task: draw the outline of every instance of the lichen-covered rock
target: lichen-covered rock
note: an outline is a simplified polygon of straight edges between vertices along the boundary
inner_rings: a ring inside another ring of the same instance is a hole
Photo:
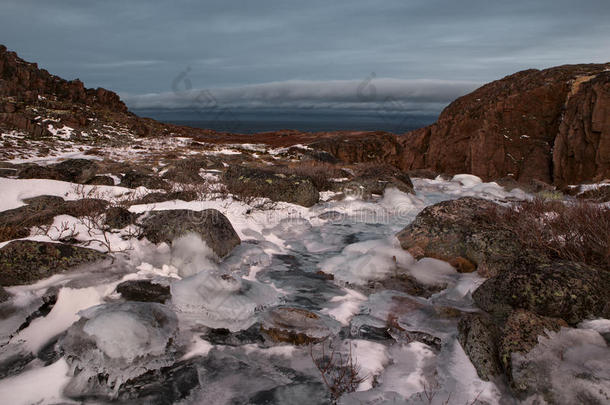
[[[504,270],[494,277],[487,280],[473,293],[473,298],[478,306],[499,319],[507,317],[513,309],[524,309],[546,317],[561,318],[573,325],[588,317],[610,317],[610,273],[579,263],[560,261],[548,263],[539,261],[521,260],[516,262],[514,267]]]
[[[173,162],[163,169],[167,169],[166,170],[162,177],[168,180],[180,183],[193,184],[201,184],[205,183],[205,179],[199,174],[202,169],[207,170],[211,169],[218,170],[225,168],[220,161],[207,157],[198,156],[193,158],[180,159]]]
[[[345,183],[342,183],[341,186],[346,194],[356,195],[365,199],[369,199],[374,194],[382,196],[386,188],[396,188],[401,191],[407,193],[413,193],[413,185],[408,175],[391,166],[383,165],[369,165],[359,172],[356,177]]]
[[[239,166],[232,166],[226,170],[222,179],[230,192],[241,197],[263,197],[271,199],[273,201],[282,201],[308,207],[312,206],[319,201],[319,193],[310,179],[300,176],[294,174],[288,175],[281,173],[275,173],[269,170]]]
[[[151,204],[174,200],[190,201],[197,200],[198,196],[197,192],[193,191],[178,191],[176,192],[165,193],[159,192],[155,192],[147,194],[140,199],[134,202],[134,204]]]
[[[402,247],[407,250],[416,258],[425,257],[431,257],[447,261],[462,272],[470,272],[476,267],[481,275],[490,276],[500,273],[512,267],[515,258],[525,254],[522,247],[513,234],[506,230],[500,229],[488,220],[485,214],[488,210],[503,209],[491,201],[470,197],[465,197],[456,200],[446,201],[430,206],[421,211],[413,222],[397,234]]]
[[[149,189],[167,189],[169,186],[167,182],[153,174],[138,170],[129,170],[123,177],[120,184],[121,186],[129,188],[145,187]]]
[[[28,284],[68,270],[76,266],[86,263],[90,263],[104,259],[106,255],[96,250],[59,243],[42,242],[23,240],[17,240],[9,243],[0,249],[0,284],[6,286]]]
[[[488,380],[493,377],[502,373],[501,365],[498,356],[498,340],[500,333],[497,327],[489,317],[483,314],[477,313],[465,315],[461,318],[458,324],[458,339],[464,350],[475,367],[480,378],[484,380]]]
[[[16,226],[28,228],[34,226],[44,225],[52,223],[54,217],[60,215],[70,215],[76,217],[100,213],[104,211],[108,204],[105,200],[88,198],[79,200],[69,201],[64,201],[62,197],[48,196],[44,195],[23,200],[27,205],[13,209],[0,212],[0,226]]]
[[[170,244],[176,238],[191,232],[199,234],[209,247],[220,257],[226,256],[233,248],[242,242],[230,222],[222,213],[214,209],[207,209],[202,211],[182,210],[174,210],[158,211],[152,212],[149,216],[144,219],[142,224],[144,236],[154,243],[158,243],[165,242]]]
[[[171,298],[170,287],[151,282],[150,280],[129,280],[119,284],[116,289],[116,290],[124,299],[129,301],[152,302],[165,303],[165,301]]]
[[[41,166],[34,164],[26,164],[20,167],[17,173],[17,177],[27,179],[33,178],[50,179],[58,180],[82,184],[86,183],[95,177],[99,167],[95,161],[87,159],[69,159],[59,163],[46,166]]]
[[[511,377],[512,371],[511,362],[512,354],[517,352],[524,353],[528,352],[537,345],[539,336],[546,336],[546,331],[557,331],[563,326],[567,326],[567,324],[563,319],[545,317],[539,316],[531,312],[519,309],[511,313],[503,327],[502,335],[498,343],[498,348],[501,365],[505,371],[507,376]]]

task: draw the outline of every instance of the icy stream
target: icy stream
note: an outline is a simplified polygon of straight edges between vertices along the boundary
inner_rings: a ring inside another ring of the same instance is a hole
[[[325,341],[346,355],[350,350],[363,378],[355,392],[342,396],[341,404],[421,404],[513,403],[501,386],[481,380],[456,339],[459,311],[473,311],[470,293],[485,280],[474,274],[459,274],[446,263],[427,258],[417,261],[400,248],[394,234],[408,224],[422,208],[443,200],[469,195],[492,199],[520,199],[528,197],[518,189],[509,193],[494,183],[482,183],[471,176],[457,176],[451,181],[415,179],[417,195],[408,195],[391,188],[376,201],[366,202],[356,199],[323,202],[309,209],[283,203],[263,212],[233,200],[185,203],[180,201],[132,207],[133,211],[185,208],[195,210],[215,207],[227,215],[243,242],[224,260],[216,262],[206,244],[194,236],[184,237],[171,247],[136,241],[128,259],[78,273],[55,276],[31,286],[7,288],[15,297],[1,307],[4,316],[0,321],[0,361],[17,364],[0,382],[0,402],[9,404],[105,402],[109,397],[129,403],[266,404],[315,404],[330,403],[318,370],[313,364],[309,347],[263,341],[259,331],[276,321],[271,312],[276,308],[294,307],[313,312],[318,319],[288,315],[280,321],[290,323],[296,330]],[[166,305],[125,303],[114,289],[120,281],[145,278],[171,287],[172,298]],[[381,281],[398,273],[409,275],[428,291],[428,298],[392,290],[392,285]],[[55,290],[58,298],[51,310],[15,334],[14,330]],[[92,382],[91,375],[106,374],[107,380]],[[320,344],[312,346],[314,357],[319,354]]]

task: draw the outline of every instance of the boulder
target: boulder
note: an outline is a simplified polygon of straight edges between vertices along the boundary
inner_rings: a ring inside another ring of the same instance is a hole
[[[347,182],[341,184],[344,192],[349,195],[356,195],[365,199],[369,199],[374,194],[382,196],[386,188],[396,188],[401,191],[407,193],[414,193],[413,185],[408,175],[393,167],[381,165],[368,166],[361,170],[354,178]]]
[[[481,275],[488,276],[497,274],[511,268],[516,257],[523,256],[524,250],[513,234],[506,230],[500,229],[487,218],[486,211],[503,208],[490,201],[471,197],[465,197],[455,200],[446,201],[427,207],[419,213],[414,221],[396,235],[400,242],[402,247],[410,252],[415,258],[430,257],[447,261],[461,272],[470,272],[476,268]]]
[[[226,256],[233,248],[241,243],[240,239],[230,222],[221,212],[213,209],[207,209],[202,211],[180,210],[154,211],[142,221],[143,235],[149,240],[154,243],[158,243],[165,242],[170,244],[176,238],[191,232],[199,234],[209,247],[220,257]]]
[[[116,290],[125,300],[132,301],[166,303],[164,302],[171,298],[170,287],[158,284],[148,280],[129,280],[119,284],[116,288]]]
[[[21,166],[17,173],[17,177],[27,179],[32,178],[51,179],[65,181],[74,183],[85,184],[95,177],[98,169],[98,165],[95,161],[87,159],[69,159],[59,163],[46,166],[41,166],[33,164],[28,164]]]
[[[48,225],[52,224],[54,216],[63,215],[70,215],[76,217],[88,215],[97,215],[104,211],[108,203],[100,199],[85,199],[70,201],[64,201],[62,197],[48,196],[44,195],[23,200],[28,204],[14,209],[0,212],[0,226],[5,229],[12,228],[14,232],[3,232],[8,239],[27,236],[30,232],[29,228],[37,226]]]
[[[0,284],[5,286],[29,284],[37,281],[68,270],[82,264],[95,262],[104,259],[106,255],[96,250],[59,243],[42,242],[23,240],[9,242],[0,249]]]
[[[134,224],[136,219],[136,216],[137,215],[122,207],[115,206],[108,208],[105,212],[105,225],[113,229],[120,229],[124,228],[129,225]]]
[[[86,182],[86,184],[91,185],[115,186],[114,180],[112,177],[103,175],[96,175]]]
[[[167,182],[153,174],[148,173],[138,170],[130,170],[122,177],[120,185],[124,187],[130,188],[145,187],[148,189],[166,189],[170,187]]]
[[[480,378],[487,381],[493,377],[502,374],[502,369],[498,355],[498,341],[500,334],[498,329],[489,316],[479,313],[465,315],[461,318],[458,324],[458,339],[464,350],[475,367]]]
[[[205,179],[199,174],[202,169],[208,170],[211,169],[219,170],[224,168],[221,162],[205,157],[198,157],[192,158],[180,159],[171,163],[165,168],[166,170],[162,177],[168,180],[180,183],[193,184],[201,184],[205,183]]]
[[[159,192],[154,192],[147,194],[143,197],[135,202],[133,205],[140,204],[151,204],[174,200],[191,201],[197,200],[199,197],[196,191],[178,191],[176,192],[165,193]]]
[[[273,201],[282,201],[308,207],[312,206],[318,202],[319,198],[319,193],[311,180],[305,177],[292,174],[275,173],[271,170],[241,166],[232,166],[226,170],[223,176],[223,180],[229,192],[238,196],[247,198],[258,197],[263,197],[271,199]]]
[[[98,169],[98,165],[94,160],[86,159],[69,159],[52,166],[57,171],[62,180],[77,183],[85,183],[95,177]]]
[[[316,343],[324,340],[338,331],[339,327],[338,323],[329,318],[304,309],[292,307],[281,307],[269,311],[261,326],[261,331],[271,339],[277,342],[285,342],[297,345]]]
[[[498,319],[505,319],[513,309],[523,309],[545,317],[562,318],[572,326],[589,317],[610,317],[610,273],[584,264],[564,261],[546,262],[526,260],[517,260],[512,268],[506,269],[483,283],[473,294],[473,298],[477,305]]]
[[[510,378],[512,374],[512,368],[511,361],[513,353],[527,353],[538,344],[539,336],[546,336],[548,331],[558,331],[562,326],[567,327],[567,323],[563,319],[545,317],[539,316],[531,312],[519,309],[512,312],[503,326],[502,336],[498,341],[499,358],[506,375]]]

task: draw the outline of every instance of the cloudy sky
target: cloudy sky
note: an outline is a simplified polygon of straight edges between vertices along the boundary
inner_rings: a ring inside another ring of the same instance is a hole
[[[131,108],[187,107],[193,104],[208,106],[217,104],[256,108],[304,108],[365,110],[378,107],[436,113],[451,100],[483,83],[526,68],[542,68],[566,63],[609,62],[610,56],[610,0],[525,0],[501,1],[479,0],[405,0],[293,1],[283,0],[157,1],[149,0],[109,1],[57,0],[52,1],[2,0],[0,7],[0,42],[23,57],[65,78],[81,78],[89,88],[100,86],[119,92]]]

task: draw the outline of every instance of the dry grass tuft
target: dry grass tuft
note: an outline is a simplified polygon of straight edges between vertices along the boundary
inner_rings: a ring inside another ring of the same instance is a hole
[[[524,246],[546,254],[550,258],[556,258],[580,262],[610,270],[610,208],[596,203],[585,201],[567,202],[537,197],[531,201],[523,202],[517,205],[513,209],[495,208],[489,213],[490,219],[501,227],[514,232]]]

